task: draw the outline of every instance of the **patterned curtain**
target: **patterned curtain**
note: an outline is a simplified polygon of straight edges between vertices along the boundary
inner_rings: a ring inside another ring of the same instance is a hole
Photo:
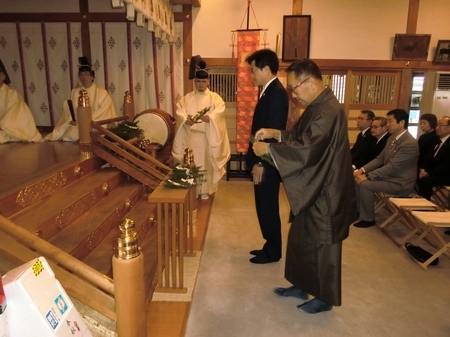
[[[253,113],[258,99],[258,88],[254,85],[252,76],[248,65],[245,61],[246,57],[258,49],[260,44],[260,30],[250,30],[246,31],[238,31],[237,46],[238,67],[237,68],[237,86],[236,109],[236,153],[247,153],[250,136]]]
[[[173,106],[183,93],[183,85],[182,24],[174,24],[174,40],[169,43],[166,36],[155,38],[155,33],[148,31],[146,27],[137,27],[134,22],[114,23],[104,23],[96,22],[89,25],[91,45],[91,63],[95,72],[95,82],[109,91],[117,112],[121,116],[125,91],[131,91],[134,101],[136,114],[144,110],[158,107],[173,115]],[[62,109],[62,103],[68,96],[71,89],[78,84],[78,57],[82,56],[81,23],[60,23],[0,23],[0,56],[11,79],[11,86],[21,94],[29,106],[38,126],[53,126],[59,119]]]

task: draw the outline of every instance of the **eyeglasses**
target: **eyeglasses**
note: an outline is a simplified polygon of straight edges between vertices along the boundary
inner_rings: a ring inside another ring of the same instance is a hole
[[[382,127],[384,126],[371,126],[371,129],[377,129]]]
[[[307,77],[307,78],[303,80],[303,81],[292,87],[288,86],[288,88],[292,91],[293,91],[297,88],[299,87],[304,83],[312,77]]]
[[[439,127],[450,126],[450,124],[439,124],[438,122],[437,126]]]
[[[366,120],[370,120],[372,119],[368,119],[361,117],[357,117],[356,120],[361,121]]]
[[[207,82],[206,78],[205,80],[203,80],[195,79],[194,82],[197,83],[206,84]]]

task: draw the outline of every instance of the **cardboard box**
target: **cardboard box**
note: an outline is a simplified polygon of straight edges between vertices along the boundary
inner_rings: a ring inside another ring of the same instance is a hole
[[[5,292],[8,302],[8,320],[10,332],[10,337],[27,337],[46,336],[69,337],[79,336],[88,337],[92,336],[86,325],[63,288],[60,283],[56,279],[53,272],[44,257],[40,257],[8,272],[3,278],[3,283]]]

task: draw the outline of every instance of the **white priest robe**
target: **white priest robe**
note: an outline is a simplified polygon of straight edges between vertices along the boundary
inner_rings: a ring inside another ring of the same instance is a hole
[[[175,163],[183,163],[184,159],[185,149],[189,147],[193,149],[194,159],[196,166],[200,166],[202,170],[206,170],[206,181],[201,186],[201,191],[198,191],[199,194],[211,194],[217,191],[218,182],[225,173],[225,166],[230,157],[230,146],[224,114],[225,114],[225,104],[222,98],[218,94],[207,89],[204,93],[194,91],[189,93],[180,100],[177,105],[176,116],[178,128],[173,143],[172,153]],[[191,126],[185,124],[188,115],[194,116],[200,111],[211,106],[211,109],[205,114],[211,118],[209,123],[203,122],[197,123]]]
[[[92,115],[92,120],[97,121],[118,117],[111,98],[108,92],[103,88],[93,83],[88,89],[81,86],[72,89],[69,99],[73,100],[72,101],[75,117],[77,112],[79,93],[80,90],[86,90],[88,94]],[[63,109],[62,114],[52,133],[51,133],[44,138],[47,140],[77,141],[79,138],[78,126],[74,126],[70,124],[72,120],[67,100],[63,104]]]
[[[42,137],[37,128],[32,114],[29,108],[20,95],[16,90],[11,88],[8,85],[4,84],[0,88],[0,143],[5,143],[9,141],[20,141],[39,142],[43,141]]]

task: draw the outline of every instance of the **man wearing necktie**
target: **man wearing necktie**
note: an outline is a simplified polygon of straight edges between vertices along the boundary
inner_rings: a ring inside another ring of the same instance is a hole
[[[370,110],[361,110],[360,114],[357,118],[357,128],[361,131],[358,135],[356,141],[351,149],[351,152],[353,169],[359,168],[366,164],[373,159],[372,154],[372,150],[378,140],[373,136],[371,132],[371,128],[372,122],[375,116],[374,112]]]
[[[405,197],[414,191],[417,172],[418,144],[414,137],[407,130],[409,117],[407,112],[402,109],[395,109],[387,112],[387,126],[388,130],[391,135],[386,145],[381,154],[367,164],[354,172],[356,184],[356,190],[357,204],[359,215],[359,221],[353,226],[363,228],[370,227],[375,224],[374,203],[374,192],[380,192],[398,196]]]
[[[280,261],[282,254],[282,245],[281,222],[279,211],[279,193],[281,178],[278,170],[255,154],[250,142],[246,158],[246,166],[251,172],[254,185],[254,192],[256,211],[262,235],[265,242],[262,248],[251,250],[249,254],[254,255],[249,262],[256,264],[265,264]],[[246,61],[250,66],[255,85],[260,86],[262,90],[259,100],[255,107],[250,134],[254,135],[259,128],[271,128],[282,130],[286,128],[289,106],[288,93],[278,78],[279,61],[276,53],[269,49],[261,49],[248,56]],[[268,139],[263,142],[277,142],[272,139]]]
[[[429,200],[432,194],[432,188],[435,186],[450,185],[450,120],[450,116],[446,116],[438,120],[436,128],[436,133],[439,137],[439,140],[434,149],[428,156],[419,168],[419,177],[417,181],[419,191],[419,195]]]

